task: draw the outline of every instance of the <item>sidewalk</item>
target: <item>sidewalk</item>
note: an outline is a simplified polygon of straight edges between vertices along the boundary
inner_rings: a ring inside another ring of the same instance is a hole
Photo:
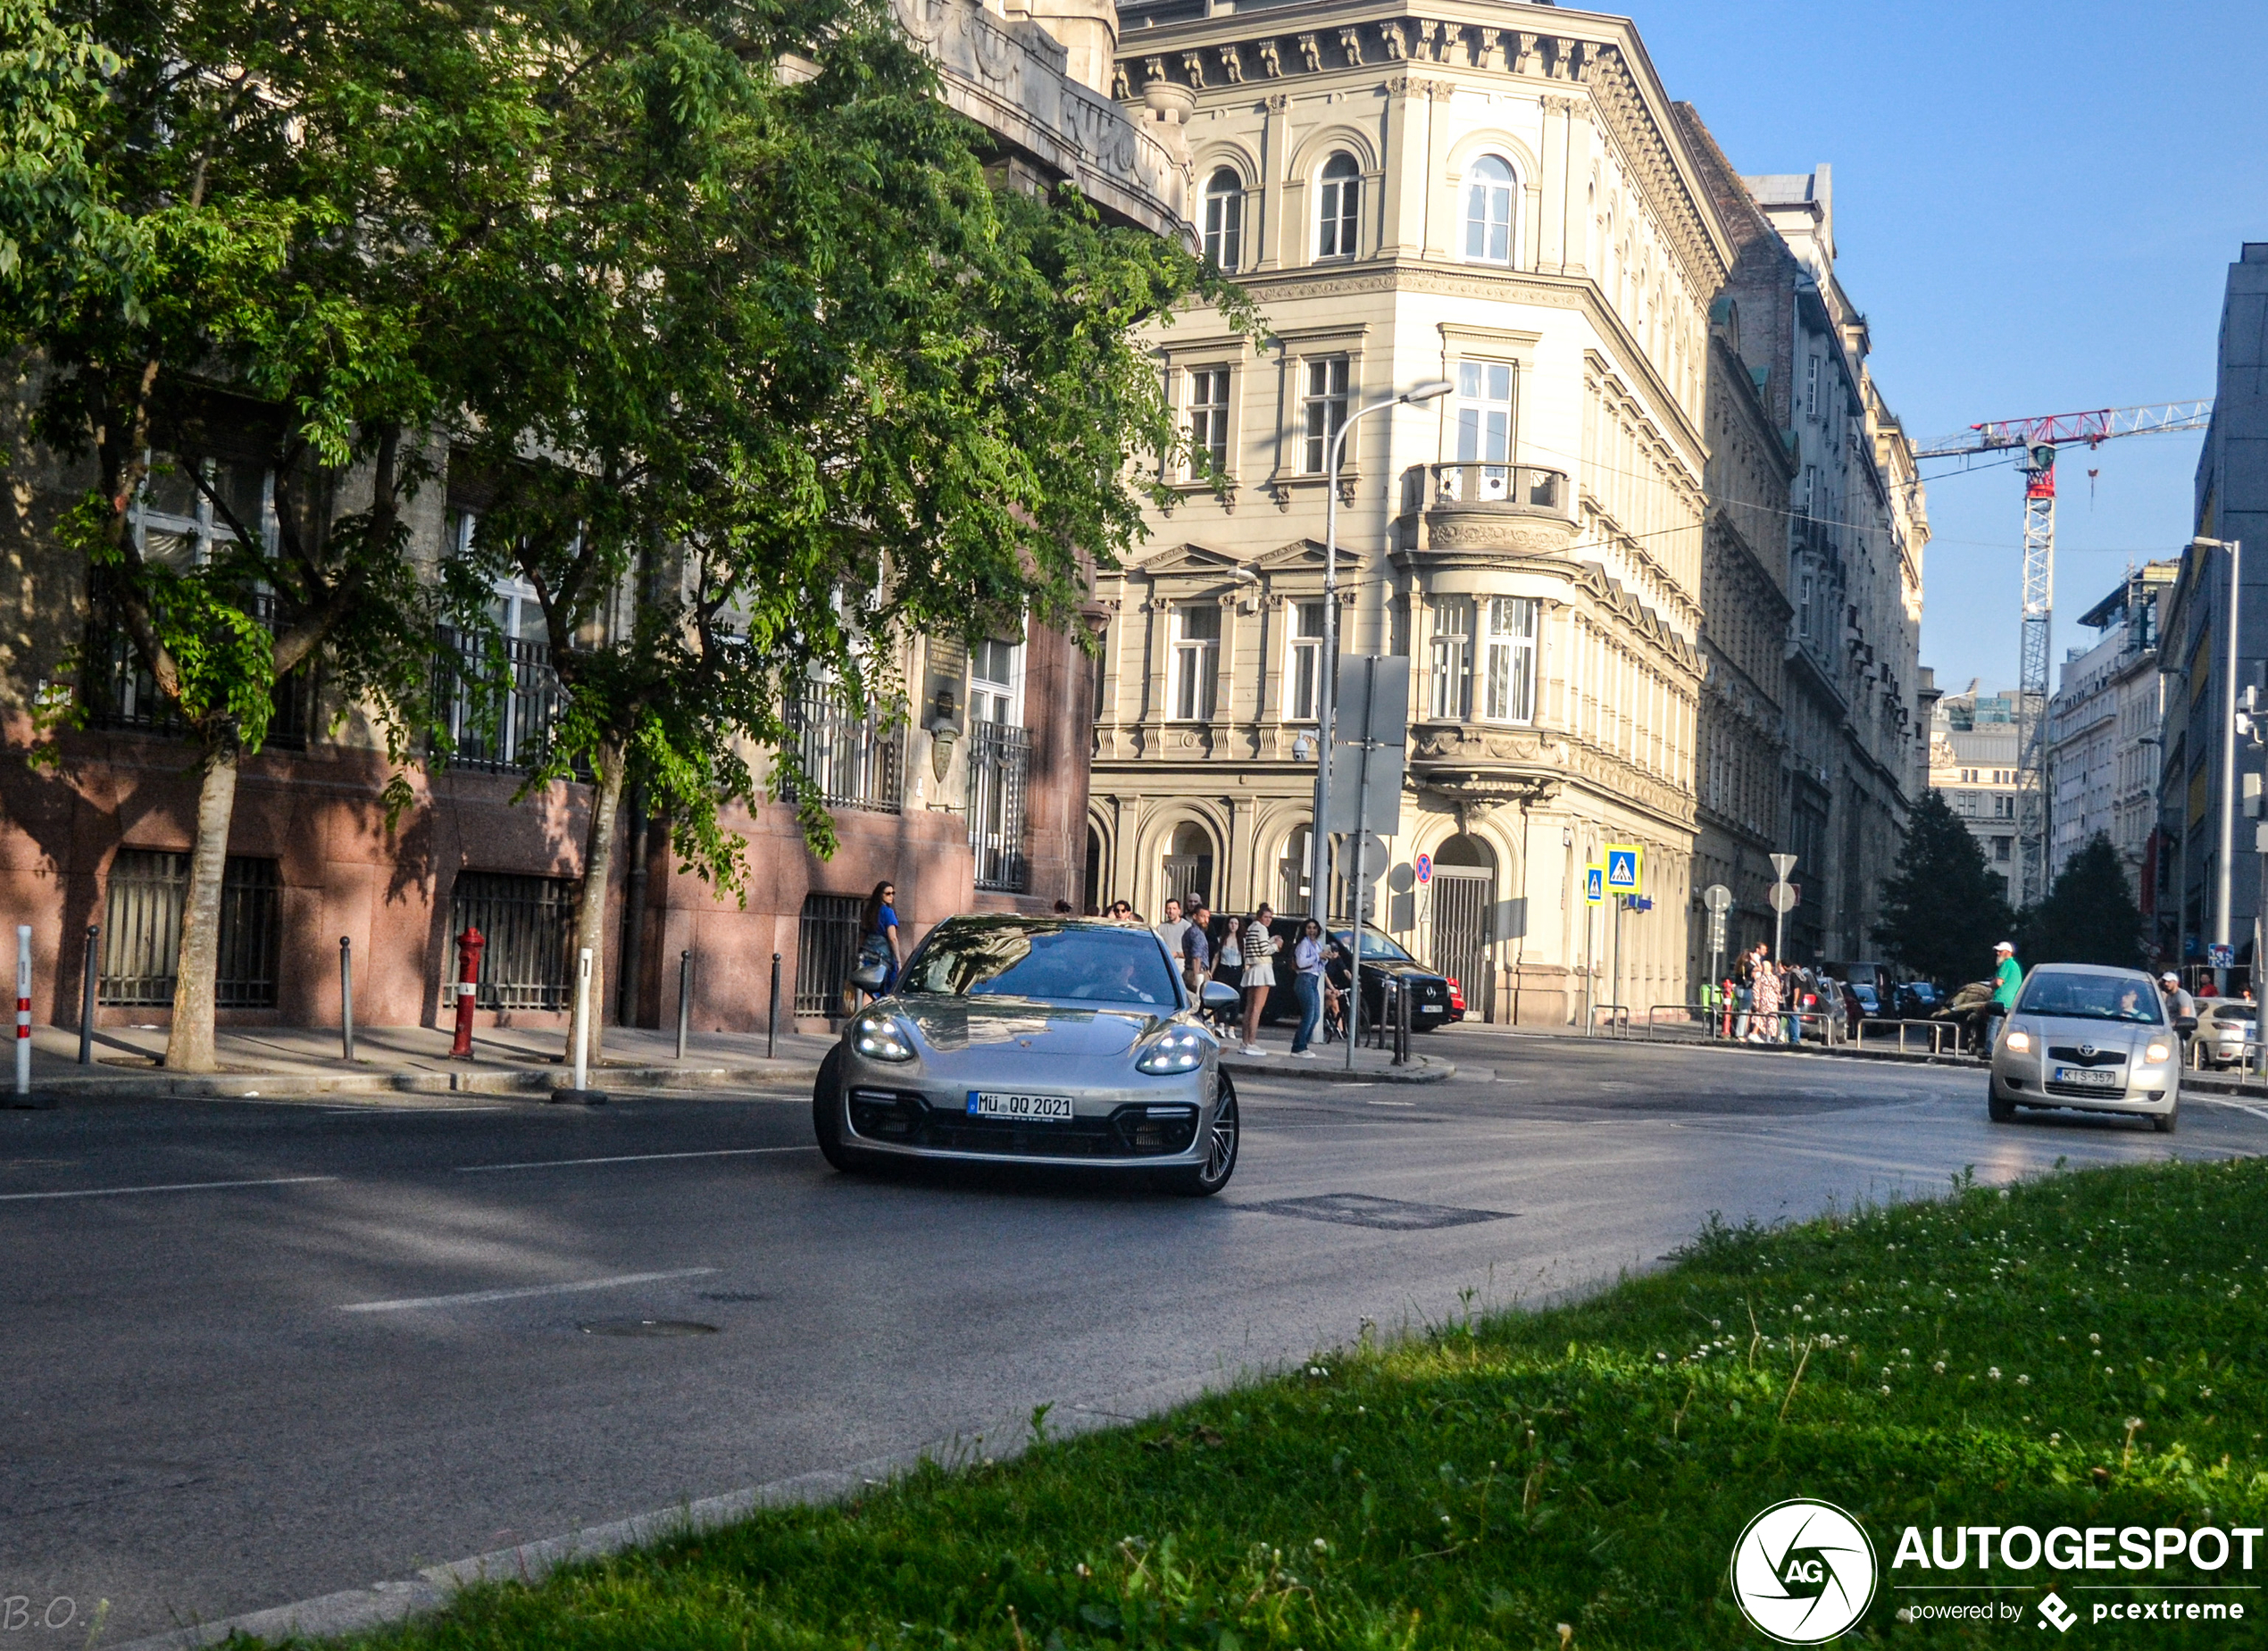
[[[221,1028],[216,1033],[217,1074],[169,1074],[160,1064],[167,1034],[157,1028],[105,1027],[93,1034],[93,1065],[79,1065],[77,1030],[41,1025],[33,1029],[32,1088],[49,1095],[122,1094],[205,1096],[457,1092],[542,1095],[572,1083],[571,1066],[560,1058],[564,1035],[555,1030],[492,1029],[475,1034],[473,1061],[451,1061],[452,1032],[415,1026],[357,1029],[354,1063],[344,1060],[337,1028]],[[675,1030],[607,1027],[602,1059],[591,1063],[590,1080],[595,1088],[808,1084],[833,1038],[822,1034],[782,1032],[770,1058],[763,1035],[690,1034],[683,1063],[675,1058]]]

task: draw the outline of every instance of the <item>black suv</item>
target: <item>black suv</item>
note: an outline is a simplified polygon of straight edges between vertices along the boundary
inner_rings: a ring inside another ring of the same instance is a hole
[[[1449,982],[1444,975],[1422,964],[1378,929],[1365,925],[1361,962],[1363,1028],[1374,1026],[1382,1012],[1386,979],[1391,978],[1411,994],[1411,1024],[1413,1031],[1432,1031],[1454,1018]],[[1277,917],[1270,928],[1280,946],[1273,958],[1275,980],[1263,1018],[1270,1022],[1297,1019],[1299,1011],[1294,983],[1295,946],[1306,920]],[[1351,930],[1338,928],[1330,931],[1337,954],[1327,961],[1327,973],[1343,988],[1348,978],[1347,956],[1352,938]]]

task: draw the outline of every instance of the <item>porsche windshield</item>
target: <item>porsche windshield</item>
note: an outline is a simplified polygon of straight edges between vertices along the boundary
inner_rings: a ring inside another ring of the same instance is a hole
[[[1148,930],[1079,923],[1055,925],[979,920],[948,921],[927,936],[905,971],[896,990],[908,996],[999,996],[1177,1006],[1179,1000],[1163,950]]]
[[[2026,983],[2017,1006],[2019,1013],[2065,1019],[2105,1021],[2153,1025],[2163,1024],[2159,995],[2147,982],[2130,978],[2043,970],[2035,972]]]

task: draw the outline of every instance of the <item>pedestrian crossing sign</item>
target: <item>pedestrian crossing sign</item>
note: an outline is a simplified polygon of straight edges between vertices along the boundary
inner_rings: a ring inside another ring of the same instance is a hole
[[[1605,868],[1598,864],[1589,864],[1585,867],[1584,897],[1587,904],[1596,905],[1604,902],[1604,884]]]
[[[1607,845],[1605,848],[1605,883],[1607,892],[1617,895],[1635,895],[1642,892],[1643,847],[1632,845]]]

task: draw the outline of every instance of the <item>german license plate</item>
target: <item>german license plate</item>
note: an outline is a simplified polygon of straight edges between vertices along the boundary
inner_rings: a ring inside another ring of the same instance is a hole
[[[2068,1085],[2107,1089],[2123,1088],[2123,1074],[2115,1071],[2080,1069],[2060,1067],[2055,1071],[2055,1081]]]
[[[967,1112],[970,1116],[1030,1122],[1063,1122],[1073,1120],[1073,1106],[1071,1097],[1005,1092],[971,1091],[968,1095]]]

